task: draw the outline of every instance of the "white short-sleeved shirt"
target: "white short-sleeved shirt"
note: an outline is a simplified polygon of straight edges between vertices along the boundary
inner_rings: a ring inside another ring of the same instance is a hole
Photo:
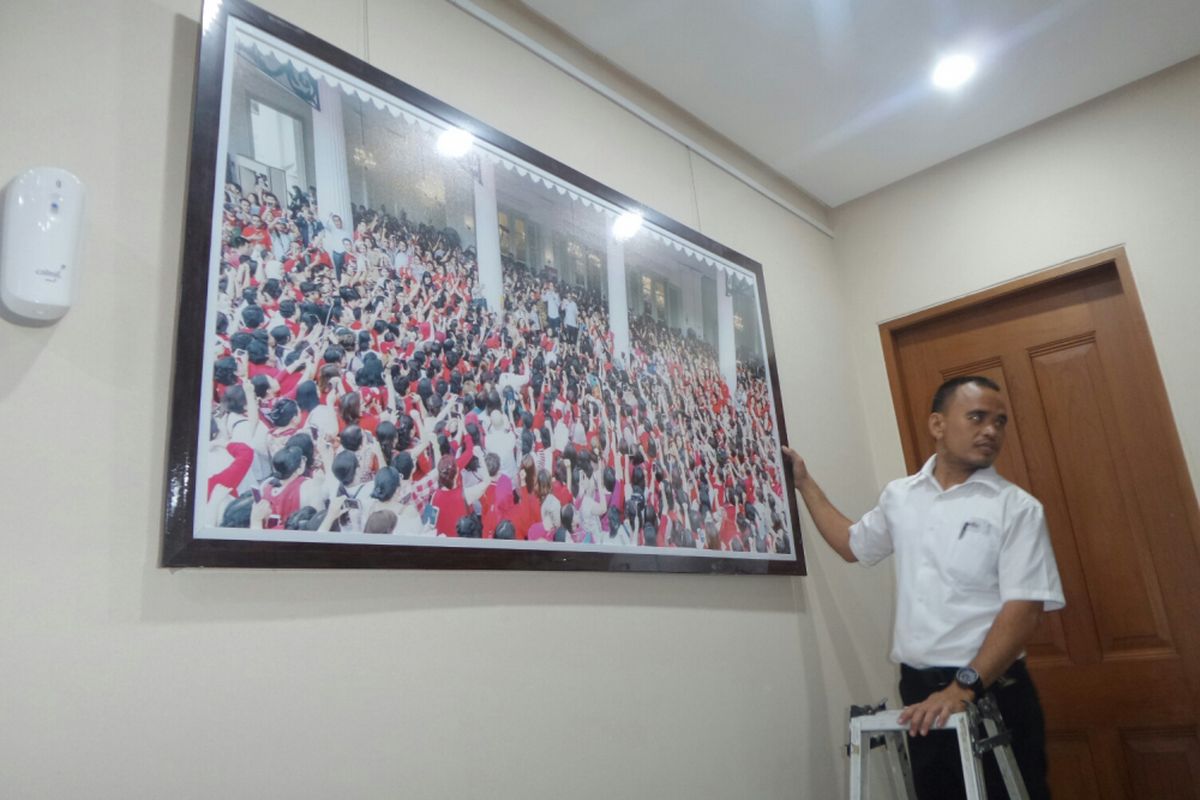
[[[1041,503],[990,468],[975,471],[965,482],[943,491],[932,473],[936,456],[929,459],[917,474],[888,483],[875,507],[850,528],[850,548],[861,563],[870,567],[892,553],[896,554],[897,604],[891,660],[918,668],[965,665],[975,657],[1003,603],[1010,600],[1041,600],[1046,611],[1061,609],[1065,602]]]

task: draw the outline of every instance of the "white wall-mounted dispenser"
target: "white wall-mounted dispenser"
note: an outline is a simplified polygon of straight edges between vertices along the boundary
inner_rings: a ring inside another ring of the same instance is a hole
[[[76,176],[64,169],[52,167],[39,167],[24,171],[6,186],[3,216],[0,226],[0,301],[13,313],[32,320],[53,321],[63,316],[72,304],[77,284],[83,220],[84,185]]]

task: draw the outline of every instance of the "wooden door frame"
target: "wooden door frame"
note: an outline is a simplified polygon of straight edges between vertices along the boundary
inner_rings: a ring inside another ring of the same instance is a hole
[[[1108,268],[1114,268],[1134,326],[1150,347],[1150,363],[1146,364],[1152,379],[1144,389],[1148,403],[1170,419],[1175,432],[1166,455],[1177,478],[1186,506],[1186,515],[1193,541],[1200,547],[1200,509],[1188,466],[1147,324],[1124,247],[1118,246],[1081,257],[971,294],[882,323],[879,327],[886,369],[907,469],[911,475],[921,467],[917,437],[911,422],[914,417],[905,390],[899,355],[899,335],[911,328],[976,307],[982,307],[1057,281]]]

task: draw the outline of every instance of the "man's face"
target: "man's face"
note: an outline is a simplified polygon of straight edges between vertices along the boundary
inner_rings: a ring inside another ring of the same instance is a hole
[[[1005,439],[1008,417],[1007,405],[1001,393],[974,383],[961,385],[948,401],[942,413],[934,412],[930,418],[930,430],[937,442],[939,454],[970,468],[979,469],[991,466],[999,455]]]

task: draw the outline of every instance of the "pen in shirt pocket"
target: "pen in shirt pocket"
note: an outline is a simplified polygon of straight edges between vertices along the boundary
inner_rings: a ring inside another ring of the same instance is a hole
[[[962,527],[958,536],[958,539],[961,540],[965,534],[969,527],[973,527],[975,523],[972,521],[968,521],[963,523]]]

